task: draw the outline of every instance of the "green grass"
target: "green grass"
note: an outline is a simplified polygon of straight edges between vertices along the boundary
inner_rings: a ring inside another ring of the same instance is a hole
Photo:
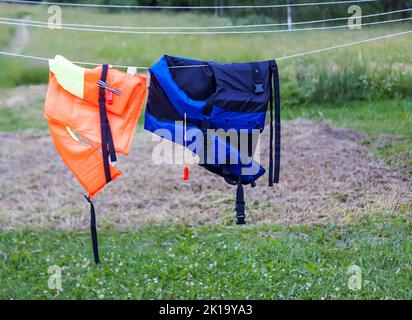
[[[2,283],[0,290],[0,298],[7,299],[99,299],[193,299],[197,298],[226,299],[384,299],[412,299],[412,268],[411,263],[412,231],[410,217],[383,217],[365,220],[356,225],[343,227],[331,226],[310,228],[306,227],[259,226],[247,227],[156,227],[129,233],[110,231],[100,232],[102,264],[97,268],[91,261],[90,234],[59,231],[34,231],[6,232],[0,234],[0,276]],[[63,291],[57,295],[55,291],[48,288],[48,268],[54,264],[63,268],[62,279]],[[362,271],[362,289],[354,292],[348,288],[348,268],[352,265],[358,265]]]
[[[305,105],[300,107],[284,108],[282,110],[284,119],[293,119],[298,117],[302,117],[329,122],[332,126],[341,127],[352,128],[365,133],[376,134],[382,133],[387,134],[412,137],[412,101],[408,100],[385,100],[383,101],[361,101],[343,102],[335,104]]]
[[[3,70],[0,74],[0,88],[8,88],[12,87],[25,85],[47,83],[48,79],[48,72],[46,68],[37,65],[32,62],[31,63],[25,62],[24,63],[20,60],[10,60],[10,57],[6,60],[3,56],[0,60],[0,70]]]
[[[0,49],[4,48],[5,46],[9,44],[11,39],[14,35],[15,28],[11,26],[6,26],[4,25],[0,27]]]
[[[287,119],[293,119],[299,117],[303,117],[320,121],[325,121],[336,127],[352,128],[357,130],[366,134],[363,144],[368,146],[389,164],[400,168],[403,174],[412,179],[412,102],[409,100],[385,100],[383,101],[367,101],[345,102],[334,104],[308,105],[283,109],[283,116]]]
[[[16,132],[28,130],[47,130],[48,126],[46,121],[43,116],[43,111],[44,101],[37,101],[32,104],[16,107],[6,107],[2,108],[0,105],[0,131],[7,132]]]
[[[127,65],[150,66],[163,54],[168,54],[215,61],[232,62],[264,60],[355,41],[411,29],[411,23],[398,24],[362,28],[356,31],[344,29],[312,32],[299,32],[268,34],[240,35],[188,35],[182,36],[110,34],[64,30],[50,30],[41,28],[30,28],[30,42],[23,53],[45,57],[54,57],[57,53],[73,60]],[[314,103],[371,98],[410,98],[412,94],[409,85],[412,81],[412,48],[411,35],[405,36],[327,52],[302,58],[279,61],[283,101],[287,105],[299,105],[303,103]],[[81,10],[70,8],[63,8],[63,23],[85,23],[107,25],[151,26],[212,25],[230,25],[234,22],[227,18],[216,18],[212,15],[188,13],[142,12],[124,12],[110,13],[94,10]],[[13,86],[17,84],[47,82],[47,67],[45,62],[18,60],[19,67],[10,63],[10,58],[0,57],[0,65],[3,71],[0,75],[0,86]],[[5,16],[16,17],[31,15],[33,20],[47,21],[48,15],[46,10],[32,6],[0,4],[0,9],[5,8]]]

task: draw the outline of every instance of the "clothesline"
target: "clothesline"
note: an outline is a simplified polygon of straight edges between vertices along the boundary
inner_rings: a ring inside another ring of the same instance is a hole
[[[1,2],[8,3],[23,4],[46,5],[53,5],[75,7],[83,7],[106,8],[133,9],[175,9],[179,10],[186,9],[196,9],[194,10],[203,9],[251,9],[274,8],[297,7],[319,6],[328,5],[341,5],[346,4],[361,3],[374,2],[379,0],[361,0],[339,1],[317,2],[294,3],[288,4],[278,4],[256,5],[238,5],[206,6],[161,6],[157,5],[153,6],[143,5],[127,5],[105,4],[72,3],[41,1],[15,0],[1,0]]]
[[[275,59],[278,61],[310,55],[327,51],[340,48],[366,43],[383,39],[387,39],[412,33],[412,30],[409,30],[401,32],[371,38],[348,43],[333,46],[324,48],[317,49],[305,52],[289,55],[277,58]],[[30,59],[44,61],[48,61],[50,58],[41,57],[37,56],[20,54],[2,51],[0,51],[0,55],[3,55],[17,57]],[[101,64],[91,62],[73,61],[73,63],[83,65],[97,66]],[[201,65],[181,66],[173,67],[169,67],[171,68],[194,67],[206,67],[207,65]],[[122,68],[135,67],[133,66],[117,65],[113,64],[110,66],[118,68]],[[141,70],[146,70],[150,67],[144,67],[140,66],[134,68]]]
[[[107,25],[82,24],[70,23],[62,23],[61,26],[66,27],[98,28],[115,29],[147,30],[167,30],[171,29],[178,30],[197,30],[220,29],[228,29],[251,28],[258,28],[280,26],[288,26],[288,23],[276,23],[258,24],[222,26],[129,26]],[[298,25],[313,24],[329,22],[334,22],[344,20],[348,20],[349,17],[345,16],[345,17],[332,18],[317,20],[292,22],[291,25]],[[44,25],[48,25],[48,22],[28,19],[20,19],[4,17],[0,17],[0,20],[24,23]],[[412,8],[391,11],[379,13],[364,15],[355,18],[368,18],[381,16],[402,13],[412,11]]]
[[[344,24],[344,25],[321,27],[300,28],[288,30],[287,29],[267,30],[232,31],[185,31],[181,32],[177,31],[144,31],[122,30],[100,29],[87,28],[67,27],[60,26],[58,30],[66,30],[85,31],[107,33],[133,34],[146,35],[213,35],[232,34],[230,35],[239,34],[259,34],[276,33],[295,32],[302,31],[325,30],[348,28],[348,24]],[[407,21],[412,20],[412,16],[408,18],[405,18],[388,20],[365,23],[359,24],[362,26],[375,25],[399,22]],[[22,25],[30,27],[45,28],[51,28],[47,25],[40,25],[36,24],[5,21],[0,20],[0,24],[11,25]]]

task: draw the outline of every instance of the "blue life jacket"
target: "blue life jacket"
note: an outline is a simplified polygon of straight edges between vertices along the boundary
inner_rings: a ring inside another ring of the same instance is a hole
[[[182,121],[186,115],[187,129],[196,130],[203,138],[203,145],[197,145],[190,149],[200,156],[202,166],[206,169],[223,177],[228,184],[237,185],[236,208],[237,224],[245,224],[243,185],[250,184],[253,188],[257,179],[265,173],[265,169],[251,158],[257,145],[253,141],[253,130],[264,131],[266,112],[269,103],[270,108],[269,185],[279,182],[280,156],[280,99],[278,70],[275,60],[245,63],[225,63],[209,62],[165,55],[149,69],[151,77],[145,115],[145,129],[157,134],[156,129],[167,129],[171,135],[163,137],[183,145],[185,141],[175,132],[183,132]],[[237,144],[228,142],[220,136],[208,134],[208,129],[236,130],[240,135],[247,135],[248,143],[247,149],[248,157],[241,153],[243,149]],[[217,157],[222,151],[228,160],[235,158],[240,159],[235,163],[221,163]],[[215,150],[211,159],[206,147],[206,141],[212,141]],[[275,118],[273,119],[273,89],[274,91]],[[275,141],[273,151],[273,137]],[[244,158],[249,158],[245,163]],[[273,129],[273,120],[275,124]]]

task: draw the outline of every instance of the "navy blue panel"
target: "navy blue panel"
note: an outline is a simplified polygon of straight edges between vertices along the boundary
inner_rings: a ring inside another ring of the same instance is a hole
[[[146,112],[161,120],[170,121],[178,121],[183,120],[179,114],[170,102],[168,98],[165,94],[157,79],[154,74],[151,73],[151,77],[149,89],[149,93],[147,102],[146,107]]]
[[[165,56],[167,63],[171,68],[169,69],[173,79],[180,88],[193,100],[207,100],[216,90],[216,82],[212,70],[205,62],[196,60],[190,60],[168,56]],[[192,65],[205,65],[205,67],[189,67]],[[183,66],[186,68],[172,68],[177,66]]]
[[[214,104],[223,109],[232,111],[253,113],[260,112],[266,112],[267,106],[270,96],[270,87],[271,81],[269,67],[269,62],[245,63],[221,64],[222,63],[209,62],[209,66],[212,68],[216,81],[217,86],[216,90],[218,93],[214,99]],[[253,64],[258,65],[261,72],[260,76],[262,79],[261,88],[263,88],[263,93],[256,93],[255,89]]]

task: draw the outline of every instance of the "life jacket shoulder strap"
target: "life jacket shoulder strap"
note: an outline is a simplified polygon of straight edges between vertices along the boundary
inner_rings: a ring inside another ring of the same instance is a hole
[[[278,68],[274,59],[270,63],[271,70],[270,85],[270,123],[269,156],[269,186],[273,186],[273,183],[279,183],[280,170],[281,142],[281,131],[280,98],[280,92],[279,77]],[[273,148],[273,138],[274,140],[274,151]],[[273,83],[273,89],[272,86],[272,81]]]
[[[99,86],[99,108],[100,116],[101,138],[103,159],[106,181],[107,183],[111,181],[110,167],[108,159],[109,154],[112,162],[117,161],[113,139],[106,111],[106,90],[105,86]],[[104,84],[107,81],[108,65],[104,64],[102,69],[101,80]]]

